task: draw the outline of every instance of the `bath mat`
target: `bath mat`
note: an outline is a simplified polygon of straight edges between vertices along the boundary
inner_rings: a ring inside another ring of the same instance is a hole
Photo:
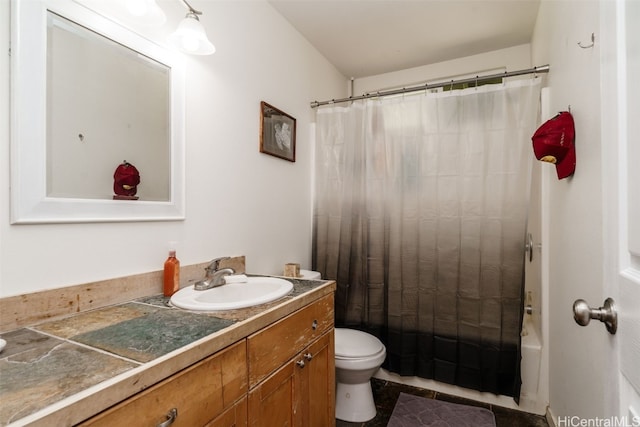
[[[421,427],[425,426],[434,427],[496,427],[495,418],[493,413],[487,409],[471,406],[446,402],[403,393],[400,393],[387,427]]]

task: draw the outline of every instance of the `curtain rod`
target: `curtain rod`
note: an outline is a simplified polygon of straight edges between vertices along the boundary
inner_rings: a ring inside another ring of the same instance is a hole
[[[509,72],[499,73],[488,75],[436,83],[428,84],[406,88],[384,91],[380,91],[373,93],[368,93],[358,96],[351,96],[346,98],[336,99],[321,102],[315,101],[310,103],[311,108],[315,108],[319,106],[324,105],[346,102],[363,99],[401,94],[449,86],[451,85],[479,82],[477,81],[498,78],[504,78],[529,74],[544,73],[549,73],[549,65],[542,66]]]

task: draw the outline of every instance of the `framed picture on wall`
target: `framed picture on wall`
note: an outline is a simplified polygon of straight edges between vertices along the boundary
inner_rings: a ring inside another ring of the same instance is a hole
[[[261,124],[260,147],[260,152],[284,159],[295,163],[296,145],[296,119],[280,110],[267,103],[262,101],[260,106],[261,108]]]

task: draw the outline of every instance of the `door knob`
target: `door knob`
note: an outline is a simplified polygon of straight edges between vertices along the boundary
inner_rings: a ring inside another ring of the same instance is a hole
[[[604,323],[608,332],[612,334],[615,334],[617,330],[617,313],[613,299],[607,298],[604,303],[604,306],[597,308],[593,308],[588,306],[587,302],[581,299],[576,300],[573,305],[574,319],[580,326],[587,326],[591,319],[597,319]]]
[[[538,249],[542,248],[540,243],[536,244],[534,244],[532,234],[528,233],[526,238],[525,247],[525,253],[526,255],[527,253],[529,262],[533,262],[533,255],[534,249]]]
[[[533,262],[533,241],[532,234],[528,232],[527,236],[527,240],[525,244],[525,253],[527,253],[528,254],[529,262]]]

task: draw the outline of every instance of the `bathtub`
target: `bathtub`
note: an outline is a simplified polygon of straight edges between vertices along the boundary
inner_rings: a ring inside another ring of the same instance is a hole
[[[546,414],[546,409],[548,405],[547,398],[548,392],[546,383],[543,379],[545,375],[544,351],[540,331],[536,326],[531,315],[524,314],[523,326],[521,334],[521,376],[522,382],[519,406],[521,410],[542,415]]]
[[[540,372],[540,363],[542,359],[542,345],[539,334],[529,315],[525,315],[521,337],[521,376],[522,380],[521,395],[521,400],[526,399],[536,398],[538,391]]]
[[[512,397],[497,395],[487,392],[481,392],[424,378],[401,376],[381,368],[374,376],[375,378],[404,384],[448,394],[489,404],[540,415],[546,415],[548,403],[548,385],[546,379],[547,364],[545,359],[543,344],[539,330],[536,326],[535,322],[540,320],[539,316],[525,314],[521,336],[521,374],[522,384],[519,402],[517,405]]]

